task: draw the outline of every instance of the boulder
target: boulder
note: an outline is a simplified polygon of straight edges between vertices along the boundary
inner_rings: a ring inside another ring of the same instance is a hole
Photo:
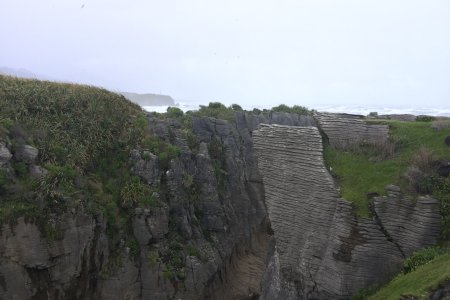
[[[48,170],[40,166],[36,165],[32,165],[31,167],[30,165],[30,175],[34,178],[40,178],[44,177],[48,174]]]
[[[132,173],[140,178],[150,185],[159,183],[159,162],[157,156],[153,154],[149,151],[142,151],[136,150],[132,150],[130,154],[130,161],[132,165]]]
[[[12,155],[9,150],[6,146],[4,142],[0,142],[0,167],[1,167],[7,164],[11,158],[12,156]]]
[[[439,176],[446,177],[450,174],[450,164],[448,161],[442,160],[438,160],[440,161],[435,161],[434,164],[439,175]]]
[[[37,157],[39,152],[36,148],[29,145],[23,145],[19,147],[15,154],[15,158],[18,160],[23,161],[30,164],[34,163]]]

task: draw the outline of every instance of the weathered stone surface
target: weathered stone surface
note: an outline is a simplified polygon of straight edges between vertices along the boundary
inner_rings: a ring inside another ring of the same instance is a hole
[[[388,138],[389,130],[387,125],[368,124],[363,118],[363,116],[346,114],[322,113],[316,113],[314,116],[318,122],[319,126],[328,138],[330,145],[337,148],[344,148],[364,142],[374,144],[378,144],[386,142]]]
[[[266,193],[266,203],[276,242],[276,253],[270,262],[266,275],[267,285],[264,290],[263,299],[334,299],[347,298],[360,289],[386,282],[401,269],[404,256],[396,241],[390,238],[376,220],[356,217],[350,203],[340,198],[334,183],[323,162],[321,137],[317,128],[313,127],[267,126],[261,125],[260,129],[253,132],[254,143]],[[432,241],[423,239],[423,233],[408,236],[415,241],[409,243],[411,249],[427,245]],[[426,222],[423,227],[432,228],[434,233],[436,207],[432,207],[429,215],[420,220]],[[400,214],[407,216],[411,208],[398,206],[396,210],[407,209]],[[418,220],[411,216],[405,220],[411,223]],[[391,192],[401,193],[396,187],[391,187]]]
[[[19,147],[19,148],[15,153],[14,155],[17,160],[23,161],[30,164],[34,163],[37,157],[39,152],[36,148],[29,145],[23,145]]]
[[[1,167],[5,165],[9,162],[12,157],[12,155],[8,148],[6,146],[4,142],[0,142],[0,167]]]
[[[411,255],[413,251],[419,248],[433,245],[437,242],[440,231],[440,224],[439,201],[430,197],[420,197],[415,201],[404,197],[400,194],[395,196],[379,197],[374,199],[374,210],[382,226],[399,247],[405,256]]]
[[[40,166],[36,165],[32,165],[31,167],[30,165],[30,175],[34,178],[40,178],[44,177],[48,174],[48,170]]]
[[[145,246],[149,245],[152,239],[156,241],[163,239],[165,234],[167,234],[168,230],[169,217],[168,214],[168,206],[164,206],[149,210],[137,210],[136,216],[133,220],[133,233],[140,245]]]
[[[153,154],[149,151],[144,150],[142,152],[138,150],[132,150],[130,154],[130,162],[132,166],[131,170],[135,175],[140,177],[143,181],[150,185],[155,184],[159,184],[159,162],[157,156]]]
[[[82,297],[90,291],[88,273],[89,266],[93,267],[94,260],[89,260],[94,240],[94,234],[95,222],[89,217],[80,215],[76,216],[64,215],[61,229],[65,237],[61,240],[49,241],[44,238],[35,224],[26,222],[23,218],[18,218],[16,226],[3,225],[0,237],[0,277],[4,279],[5,284],[0,286],[0,299],[30,299],[34,296],[38,298],[44,296],[59,300],[61,293],[71,291],[72,287],[79,287],[79,290],[73,291],[74,295],[78,295]],[[101,247],[96,251],[101,252]]]

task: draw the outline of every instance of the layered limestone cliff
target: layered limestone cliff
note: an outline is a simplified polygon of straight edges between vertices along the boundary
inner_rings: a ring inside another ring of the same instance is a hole
[[[358,115],[326,113],[316,113],[315,116],[321,129],[326,135],[331,146],[338,148],[345,148],[349,146],[362,143],[377,144],[381,144],[387,141],[389,134],[389,129],[388,125],[368,124],[363,118],[365,117]]]
[[[370,219],[357,217],[348,201],[340,198],[332,177],[325,167],[322,154],[322,138],[317,127],[269,126],[262,125],[260,129],[253,132],[253,138],[266,193],[266,203],[276,242],[276,251],[269,265],[263,299],[326,299],[347,298],[360,289],[384,283],[401,270],[404,257],[414,249],[435,243],[438,233],[439,206],[436,200],[420,199],[415,205],[412,201],[403,199],[399,193],[390,195],[390,199],[380,198],[375,201],[376,218]],[[418,229],[413,224],[418,221],[422,222]],[[396,214],[404,217],[399,220]],[[400,222],[406,227],[401,228]]]
[[[346,298],[360,289],[385,282],[401,268],[404,257],[417,248],[433,244],[439,232],[439,204],[432,198],[421,198],[415,201],[405,198],[395,187],[391,187],[389,196],[375,198],[373,205],[374,219],[356,217],[350,203],[340,198],[338,190],[323,161],[322,137],[317,123],[335,147],[367,141],[373,137],[387,139],[386,127],[371,127],[359,119],[333,115],[312,117],[276,112],[266,115],[236,113],[235,123],[208,117],[193,118],[191,132],[196,143],[191,146],[185,131],[178,120],[160,119],[152,114],[148,115],[152,134],[161,140],[176,146],[181,153],[166,163],[146,149],[135,149],[129,153],[129,169],[153,190],[159,205],[132,208],[127,224],[118,226],[119,234],[113,232],[105,214],[89,212],[82,203],[67,201],[68,210],[48,221],[58,223],[57,231],[50,232],[32,219],[21,217],[13,222],[2,224],[0,234],[0,299],[303,299],[312,298],[327,299]],[[36,157],[38,150],[14,149],[11,144],[0,141],[0,167],[12,173],[11,161],[28,159],[24,152]],[[40,169],[38,176],[45,176],[45,169],[29,162],[31,169]],[[126,244],[123,235],[132,235],[135,244]]]
[[[149,114],[150,129],[156,137],[181,149],[181,153],[164,167],[158,157],[146,150],[132,150],[129,157],[129,166],[133,173],[154,190],[159,205],[146,208],[135,208],[128,224],[109,224],[103,214],[92,214],[84,209],[82,203],[74,204],[68,198],[67,205],[72,208],[60,216],[53,216],[57,222],[56,231],[50,233],[33,219],[20,218],[13,222],[2,225],[0,233],[0,299],[203,299],[251,299],[261,294],[261,282],[274,244],[264,201],[265,194],[252,143],[248,121],[243,114],[237,124],[212,118],[194,118],[191,128],[199,148],[189,149],[185,133],[177,120],[162,120]],[[8,162],[16,153],[2,143],[2,167],[9,166]],[[127,243],[120,237],[124,234],[130,234],[135,243]],[[299,124],[296,117],[291,117],[288,122]]]

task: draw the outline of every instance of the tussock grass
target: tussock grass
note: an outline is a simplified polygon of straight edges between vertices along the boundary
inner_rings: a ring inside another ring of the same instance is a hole
[[[8,181],[2,173],[0,200],[0,223],[13,221],[21,216],[34,216],[44,222],[51,216],[56,217],[70,205],[81,203],[89,209],[94,208],[95,212],[106,207],[113,207],[117,212],[120,205],[120,191],[131,177],[127,163],[129,151],[140,144],[145,137],[145,132],[148,122],[141,108],[121,96],[103,89],[89,86],[17,78],[0,75],[0,126],[1,138],[10,142],[12,149],[24,143],[30,144],[39,149],[39,155],[36,163],[50,171],[47,176],[38,180],[29,177],[28,168],[23,162],[12,161],[14,171],[19,181]],[[99,189],[92,189],[93,181],[99,185]]]
[[[125,134],[127,129],[141,112],[140,107],[127,100],[123,97],[103,89],[81,85],[57,83],[51,82],[0,76],[0,119],[19,124],[29,135],[30,142],[34,144],[40,151],[39,162],[61,163],[68,164],[82,170],[94,162],[101,153]]]

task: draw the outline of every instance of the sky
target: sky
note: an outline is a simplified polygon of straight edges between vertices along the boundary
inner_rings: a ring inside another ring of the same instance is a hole
[[[167,94],[180,101],[237,103],[247,106],[276,105],[281,103],[303,105],[314,108],[323,105],[341,105],[413,107],[450,107],[450,0],[226,0],[128,0],[0,0],[0,66],[25,69],[51,78],[100,86],[116,91],[147,92]]]

